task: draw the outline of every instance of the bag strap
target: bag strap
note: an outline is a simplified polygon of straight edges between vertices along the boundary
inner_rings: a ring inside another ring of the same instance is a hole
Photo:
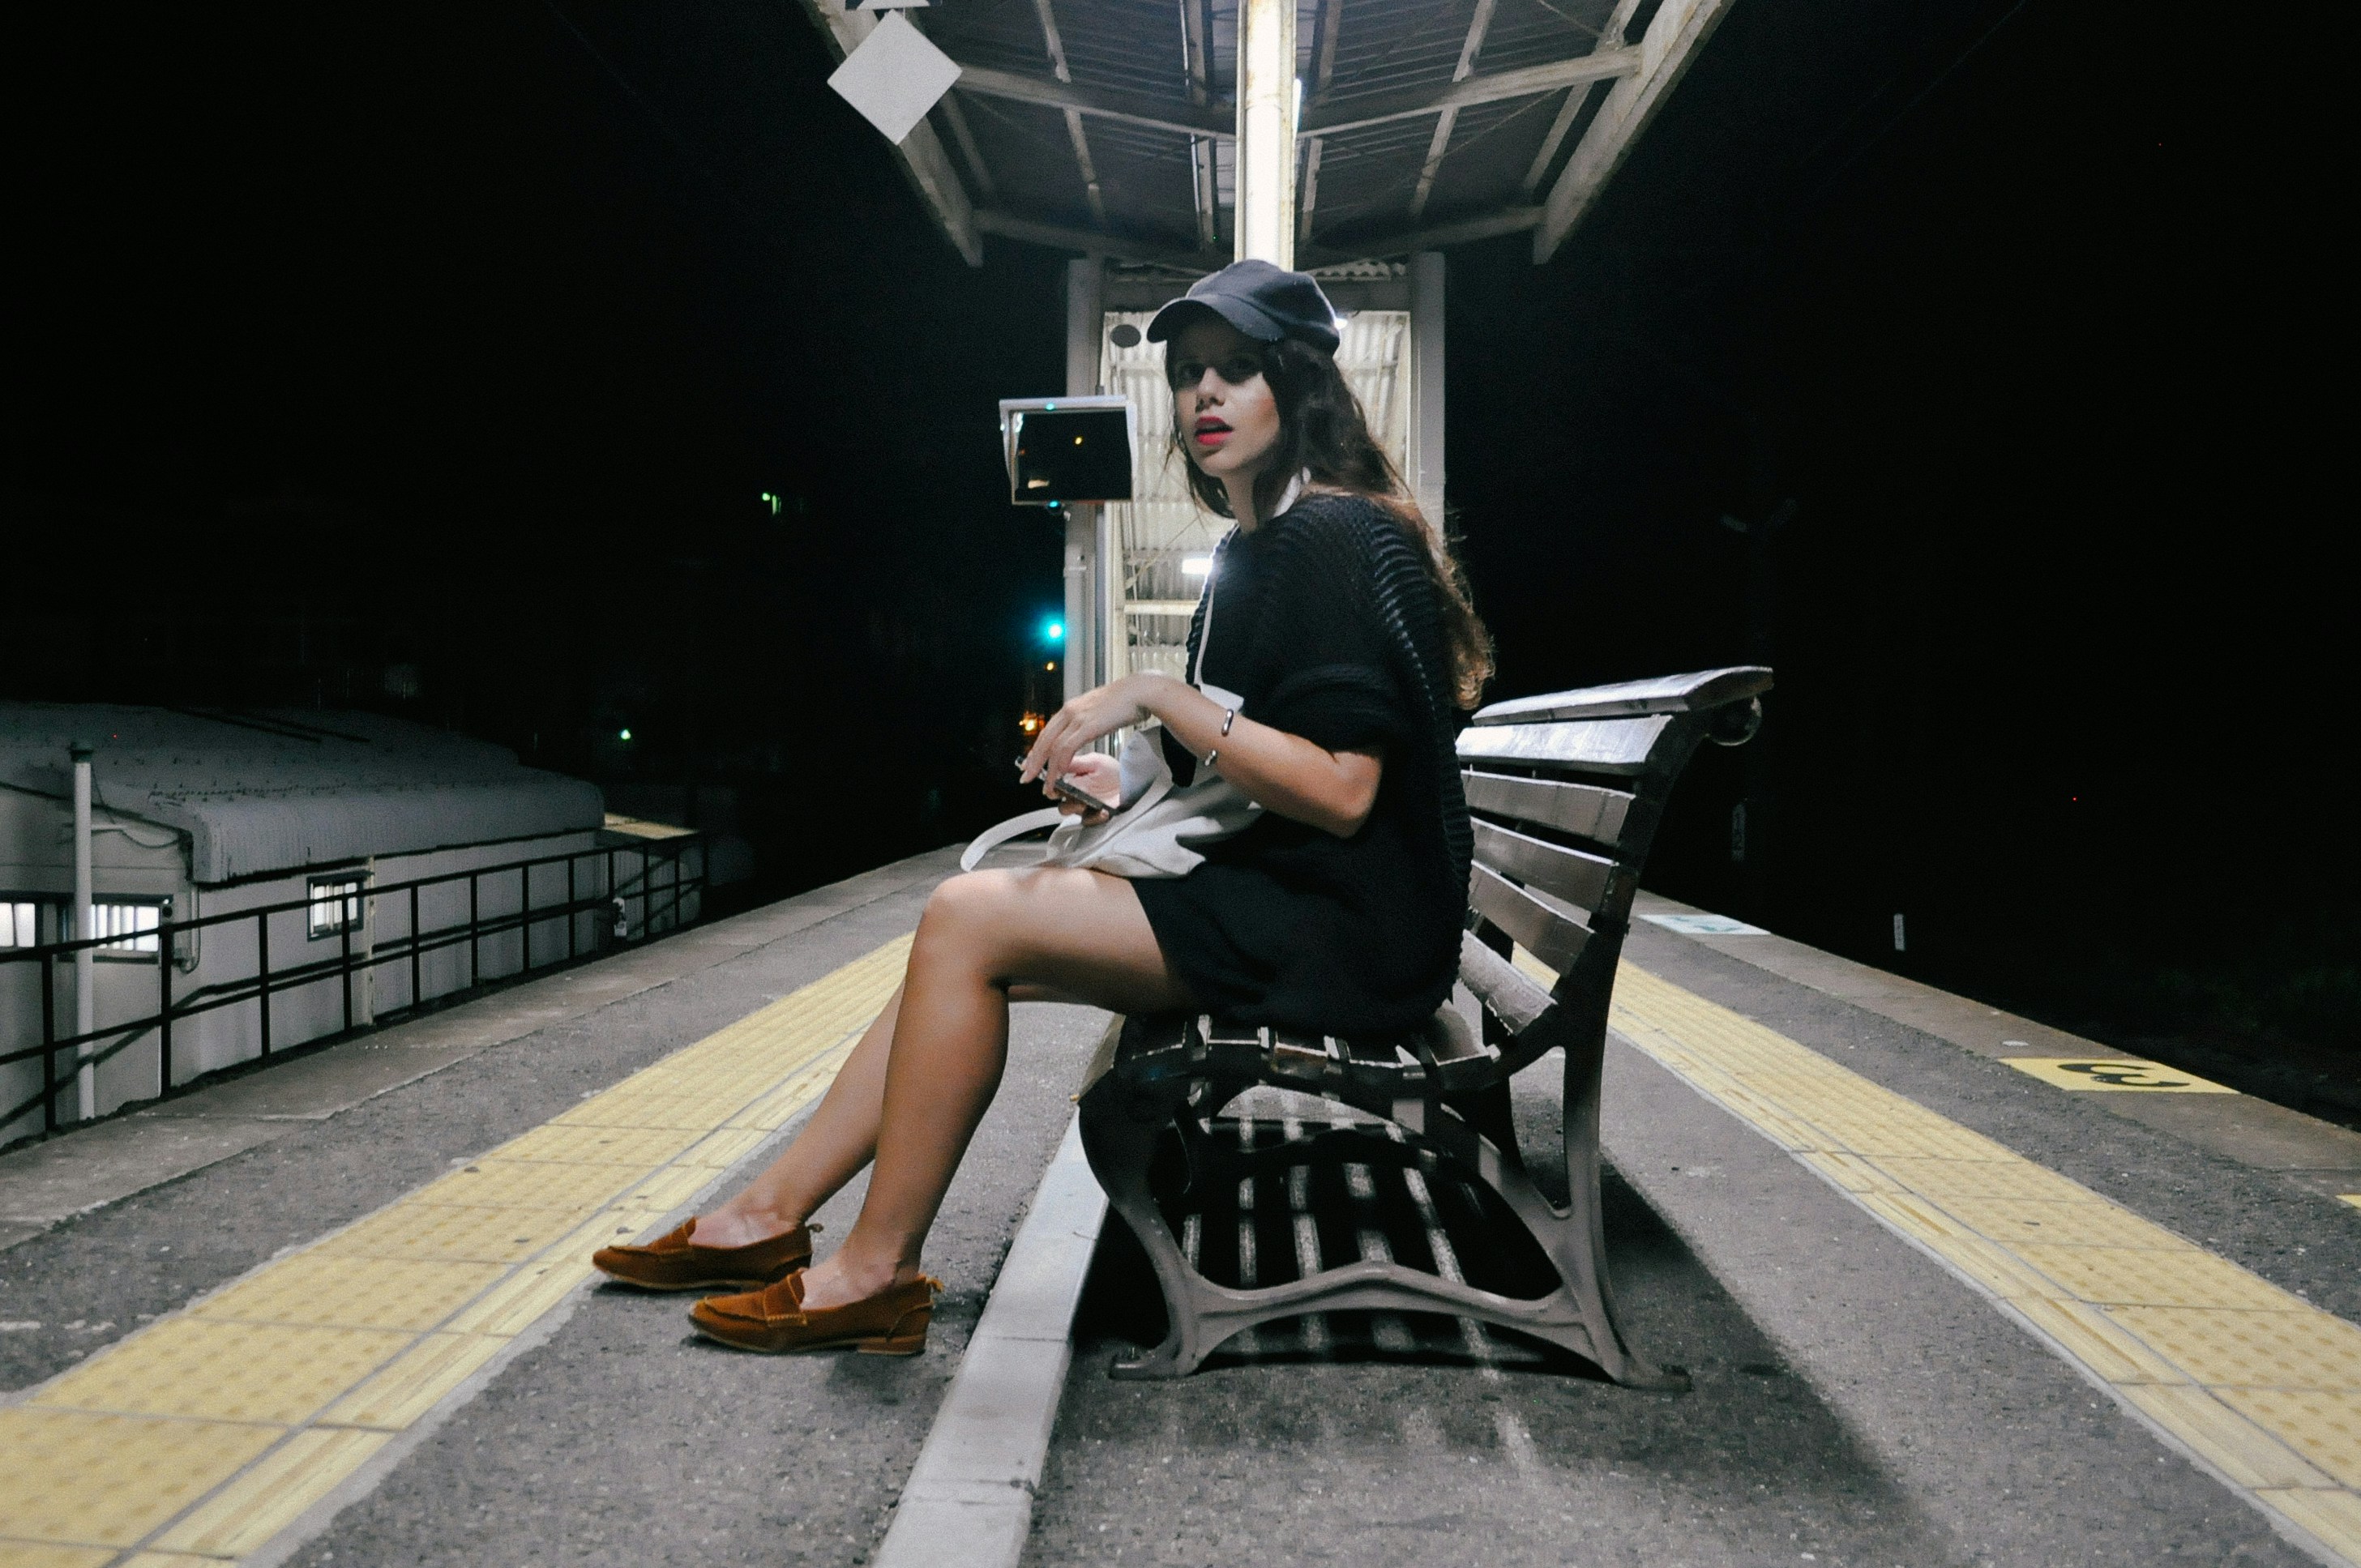
[[[1213,555],[1214,569],[1208,573],[1203,597],[1203,614],[1198,628],[1198,641],[1188,680],[1189,685],[1202,688],[1202,664],[1212,636],[1215,592],[1219,577],[1219,564],[1238,530],[1234,522],[1231,528],[1217,543]]]
[[[1059,807],[1051,806],[1020,815],[1004,821],[987,829],[970,843],[962,853],[959,864],[961,872],[973,871],[984,855],[1010,840],[1043,828],[1054,828],[1063,820],[1063,814]]]

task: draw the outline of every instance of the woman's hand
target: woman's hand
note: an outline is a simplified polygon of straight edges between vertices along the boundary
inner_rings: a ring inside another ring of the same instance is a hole
[[[1159,672],[1141,672],[1088,692],[1060,708],[1038,737],[1023,765],[1022,781],[1063,777],[1076,769],[1082,746],[1117,729],[1156,718],[1179,743],[1202,759],[1213,758],[1215,771],[1268,810],[1343,839],[1358,831],[1373,809],[1384,766],[1381,751],[1333,751],[1224,707],[1184,682]]]
[[[1120,805],[1121,779],[1120,762],[1115,757],[1100,752],[1082,752],[1075,756],[1068,773],[1063,775],[1064,781],[1108,805],[1104,808],[1093,810],[1058,794],[1047,774],[1042,781],[1043,794],[1058,800],[1060,812],[1067,816],[1083,816],[1088,826],[1096,826],[1108,820],[1115,807]]]
[[[1170,678],[1144,674],[1131,675],[1084,693],[1061,707],[1044,727],[1027,755],[1020,773],[1020,782],[1062,778],[1074,772],[1078,754],[1091,742],[1119,729],[1144,723],[1151,715],[1144,704],[1148,681]],[[1111,798],[1114,790],[1092,792]]]

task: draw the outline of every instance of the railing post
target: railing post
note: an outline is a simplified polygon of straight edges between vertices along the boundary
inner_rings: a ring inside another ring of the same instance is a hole
[[[412,992],[411,1005],[413,1010],[423,1005],[422,968],[423,936],[420,922],[420,889],[414,880],[409,891]]]
[[[374,1028],[377,1022],[377,922],[375,893],[375,856],[365,861],[358,893],[350,913],[359,925],[360,941],[357,1003],[353,1010],[357,1026]]]
[[[520,974],[529,972],[533,965],[531,948],[532,916],[531,894],[531,862],[527,861],[520,867],[521,887],[521,960]]]
[[[340,978],[345,1031],[348,1033],[354,1028],[354,1019],[350,906],[339,898]]]
[[[570,962],[578,956],[577,936],[579,914],[577,873],[579,857],[569,855],[566,861],[567,871],[567,955]]]
[[[44,1132],[52,1134],[57,1128],[56,1100],[55,960],[53,956],[45,954],[40,959],[42,997],[44,1110]]]
[[[260,1055],[266,1058],[271,1052],[271,1038],[269,959],[268,927],[268,910],[258,915],[258,1002],[259,1013],[259,1035]]]
[[[173,924],[169,920],[160,921],[158,935],[159,949],[159,1094],[169,1093],[172,1084],[172,1050],[171,1035],[172,1014]]]
[[[468,874],[470,977],[470,990],[480,985],[480,928],[478,877],[472,870]]]

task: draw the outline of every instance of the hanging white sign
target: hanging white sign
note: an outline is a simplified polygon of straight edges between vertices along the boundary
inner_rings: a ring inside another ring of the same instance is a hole
[[[829,84],[893,142],[899,145],[959,78],[961,66],[928,39],[898,9],[884,16],[830,76]]]

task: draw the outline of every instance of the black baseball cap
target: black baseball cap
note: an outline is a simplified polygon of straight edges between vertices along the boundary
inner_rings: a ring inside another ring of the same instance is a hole
[[[1316,281],[1305,273],[1284,269],[1267,260],[1250,259],[1236,262],[1197,281],[1183,297],[1162,307],[1150,323],[1146,336],[1156,343],[1168,340],[1198,310],[1209,311],[1247,337],[1268,343],[1290,337],[1334,356],[1341,342],[1334,312]]]

